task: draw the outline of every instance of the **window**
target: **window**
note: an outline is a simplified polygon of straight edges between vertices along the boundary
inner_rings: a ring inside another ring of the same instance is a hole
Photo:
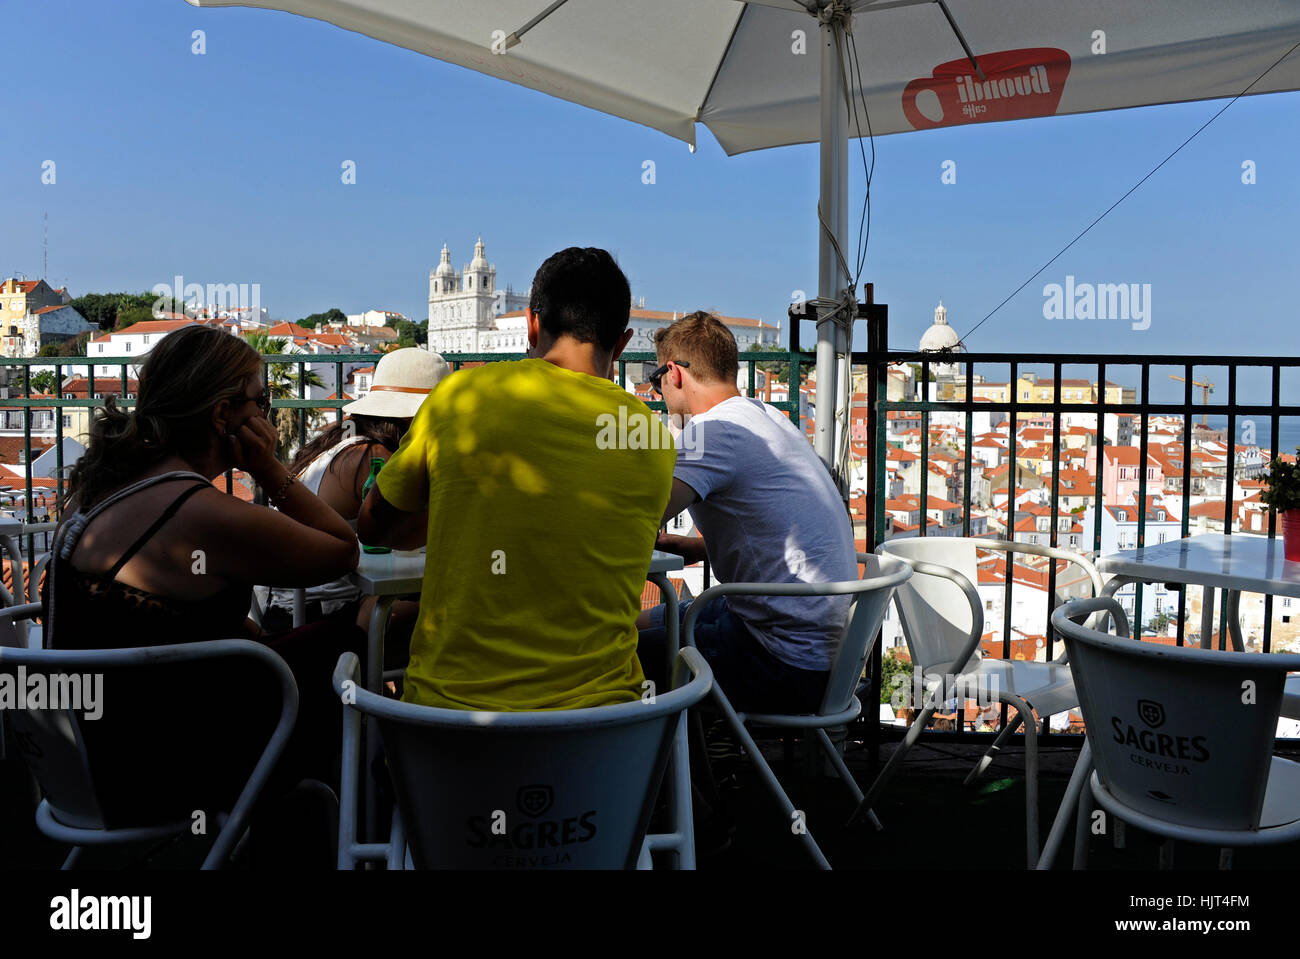
[[[991,599],[986,601],[985,605],[986,611],[993,611],[993,602]]]
[[[125,345],[125,352],[132,352],[132,343],[128,340]]]
[[[148,345],[150,341],[150,334],[145,334],[143,338],[143,344]]]
[[[104,345],[105,344],[102,343],[98,344],[98,352],[103,354],[104,350]]]
[[[64,415],[62,418],[62,424],[65,429],[71,428],[71,415]]]

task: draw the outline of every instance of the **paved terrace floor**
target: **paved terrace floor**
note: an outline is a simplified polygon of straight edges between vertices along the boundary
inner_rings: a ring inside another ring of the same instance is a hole
[[[765,752],[796,806],[802,811],[834,867],[839,869],[896,870],[1021,870],[1025,866],[1023,749],[1009,746],[976,787],[963,787],[962,780],[983,751],[983,746],[942,742],[916,745],[875,809],[885,828],[877,833],[868,825],[847,831],[842,824],[853,808],[846,789],[836,778],[804,776],[800,743],[788,767],[780,743],[764,743]],[[811,862],[748,764],[741,761],[734,785],[721,791],[735,830],[726,848],[714,850],[724,832],[704,825],[700,838],[701,871],[808,870]],[[41,837],[34,827],[32,787],[9,743],[8,759],[0,762],[0,870],[57,869],[66,849]],[[1091,870],[1148,870],[1156,868],[1159,840],[1135,829],[1127,829],[1124,848],[1115,848],[1110,837],[1093,837],[1090,847]],[[1040,749],[1040,785],[1042,833],[1045,838],[1078,754],[1069,746]],[[182,843],[157,851],[145,862],[126,863],[116,852],[96,851],[83,859],[86,868],[193,868],[195,850]],[[1294,869],[1300,861],[1300,842],[1281,846],[1236,850],[1233,868],[1239,870]],[[1175,854],[1174,869],[1215,870],[1218,850],[1179,842]],[[845,758],[861,784],[868,781],[867,753],[859,743],[849,743]],[[1056,869],[1070,868],[1072,838],[1059,855]],[[1281,746],[1279,753],[1300,760],[1299,743]],[[321,848],[319,864],[328,869],[332,854]],[[894,746],[886,743],[881,750],[883,760]],[[274,854],[268,854],[268,865],[280,865]]]

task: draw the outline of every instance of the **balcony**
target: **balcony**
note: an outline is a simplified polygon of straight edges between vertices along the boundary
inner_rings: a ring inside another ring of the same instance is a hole
[[[1290,446],[1282,437],[1300,434],[1300,359],[1099,355],[962,354],[945,357],[879,348],[852,356],[859,394],[845,413],[848,455],[844,464],[858,545],[869,550],[893,535],[1034,535],[1042,544],[1074,549],[1088,557],[1155,542],[1153,535],[1185,536],[1217,528],[1245,535],[1275,535],[1275,517],[1256,509],[1258,472]],[[877,809],[888,831],[828,833],[825,846],[832,861],[885,868],[905,852],[920,862],[944,859],[915,849],[914,838],[932,816],[949,817],[953,833],[978,846],[969,862],[1018,869],[1024,781],[1018,774],[1019,748],[1013,745],[974,805],[955,770],[968,768],[1007,717],[985,724],[957,710],[947,728],[930,728]],[[140,357],[10,359],[1,363],[10,386],[0,408],[20,456],[5,479],[10,514],[29,522],[60,515],[71,458],[91,411],[114,393],[126,407],[135,403],[129,369]],[[981,647],[991,656],[1050,659],[1060,652],[1059,639],[1044,621],[1040,645],[1028,645],[1018,615],[1036,618],[1077,586],[1056,563],[1012,569],[983,562],[980,589],[993,630]],[[758,363],[788,362],[795,384],[806,353],[742,353],[742,393],[763,397],[807,430],[816,411],[792,384],[779,384],[758,369]],[[1119,595],[1132,608],[1153,613],[1134,617],[1134,632],[1160,617],[1171,623],[1169,641],[1184,644],[1189,618],[1199,612],[1199,590],[1136,586]],[[1241,605],[1250,647],[1263,651],[1300,648],[1300,620],[1293,621],[1290,600],[1248,596]],[[1041,809],[1048,824],[1083,739],[1074,716],[1042,733]],[[865,702],[869,719],[854,724],[848,735],[848,764],[862,782],[872,776],[902,730],[877,722],[872,702]],[[346,398],[310,397],[300,375],[291,395],[274,398],[273,409],[293,415],[298,443],[307,441],[315,422],[341,417]],[[707,868],[746,870],[759,862],[804,867],[799,848],[772,839],[743,842],[702,864]],[[266,379],[290,382],[293,367],[332,365],[336,384],[346,384],[348,369],[376,363],[379,353],[264,357]],[[838,783],[814,777],[792,787],[792,796],[823,822],[843,813]],[[42,368],[51,368],[57,379],[85,374],[81,395],[35,395],[30,380]],[[3,825],[27,864],[45,863],[49,848],[11,817]],[[877,691],[900,632],[892,614],[869,669]],[[1208,374],[1225,381],[1224,402],[1206,408],[1195,402],[1191,382]],[[764,837],[773,829],[765,811],[738,804],[740,836]],[[1103,850],[1093,845],[1098,866],[1148,869],[1154,856]],[[632,353],[619,360],[618,379],[633,389],[652,353]],[[1136,463],[1163,456],[1161,469],[1132,469],[1100,451],[1126,447],[1131,442]],[[452,368],[520,358],[507,354],[448,354]],[[1189,383],[1173,399],[1156,388],[1168,368]],[[775,759],[797,763],[798,741],[768,743]],[[1107,496],[1111,478],[1134,486],[1122,507]],[[1029,400],[1004,386],[1027,377],[1036,384]],[[923,438],[907,456],[897,433],[914,431]],[[1070,377],[1108,386],[1080,391],[1060,386]],[[1278,853],[1252,852],[1251,864],[1270,865]],[[27,556],[42,554],[42,539],[28,536]],[[746,796],[757,787],[748,771],[739,774]],[[226,492],[247,478],[226,474]],[[1020,533],[1018,522],[1028,517],[1032,532]],[[1030,446],[1040,448],[1032,461],[1022,456]],[[883,344],[885,330],[876,327],[872,339]],[[1226,622],[1226,597],[1217,619]],[[116,375],[95,375],[108,365]],[[708,586],[706,565],[697,572]]]

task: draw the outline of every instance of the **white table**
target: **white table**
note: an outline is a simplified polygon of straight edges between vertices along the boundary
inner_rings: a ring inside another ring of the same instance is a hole
[[[394,551],[387,553],[362,553],[357,569],[348,578],[366,595],[376,596],[376,602],[370,617],[366,669],[366,688],[382,695],[384,642],[391,605],[400,597],[420,594],[423,582],[426,556],[422,551]],[[668,774],[672,785],[669,801],[670,820],[673,825],[673,833],[648,837],[652,849],[676,849],[681,868],[694,869],[693,821],[690,814],[690,773],[685,718],[678,722]],[[667,627],[668,673],[670,677],[679,646],[678,598],[666,573],[684,567],[682,556],[655,550],[652,554],[646,578],[658,587],[667,606],[665,622]],[[378,812],[372,777],[365,774],[367,839],[376,837]],[[379,750],[378,736],[366,735],[367,772]]]
[[[1208,649],[1211,640],[1214,607],[1213,589],[1226,589],[1229,596],[1228,628],[1235,650],[1244,650],[1238,613],[1241,592],[1254,592],[1300,598],[1300,563],[1285,561],[1282,539],[1240,533],[1231,536],[1219,534],[1202,535],[1102,557],[1096,563],[1098,570],[1114,577],[1105,587],[1105,595],[1112,596],[1120,587],[1135,582],[1159,582],[1203,586],[1207,591],[1202,603],[1201,646]]]

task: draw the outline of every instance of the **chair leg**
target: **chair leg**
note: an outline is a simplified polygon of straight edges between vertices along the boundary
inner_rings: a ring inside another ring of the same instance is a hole
[[[994,760],[1001,747],[1020,726],[1024,720],[1018,713],[1015,718],[1011,721],[1001,730],[993,743],[962,783],[968,787],[978,780]]]
[[[1050,870],[1061,845],[1063,844],[1071,813],[1079,802],[1092,766],[1089,744],[1085,741],[1080,753],[1063,798],[1036,867],[1039,870]]]
[[[1090,837],[1091,819],[1094,798],[1090,784],[1087,779],[1079,797],[1076,821],[1074,856],[1072,866],[1074,870],[1087,870]],[[1113,820],[1115,826],[1119,825],[1119,820]]]
[[[851,827],[855,825],[870,812],[873,801],[881,792],[896,772],[906,754],[919,737],[932,716],[937,710],[938,704],[932,702],[923,709],[891,756],[887,764],[870,787],[845,825]]]
[[[1037,866],[1039,845],[1037,725],[1029,705],[1018,697],[1008,696],[1005,701],[1017,710],[1025,727],[1026,801],[1026,823],[1028,868],[1032,870]]]
[[[712,692],[715,702],[742,745],[748,752],[756,770],[768,789],[784,810],[786,823],[792,825],[800,818],[800,812],[794,806],[772,771],[755,742],[720,688],[716,684]],[[832,868],[804,821],[800,830],[791,830],[804,846],[818,868],[828,870]]]
[[[844,761],[838,749],[824,729],[819,728],[815,731],[823,750],[830,760],[840,778],[846,785],[855,802],[861,802],[864,796],[861,790]],[[883,827],[873,811],[868,808],[866,815],[876,831],[881,831]]]
[[[387,871],[399,871],[405,868],[407,857],[405,833],[401,817],[398,811],[393,809],[389,843],[389,851],[386,866]]]
[[[1157,868],[1160,870],[1172,870],[1174,861],[1175,841],[1171,839],[1168,839],[1159,846],[1158,863]]]

